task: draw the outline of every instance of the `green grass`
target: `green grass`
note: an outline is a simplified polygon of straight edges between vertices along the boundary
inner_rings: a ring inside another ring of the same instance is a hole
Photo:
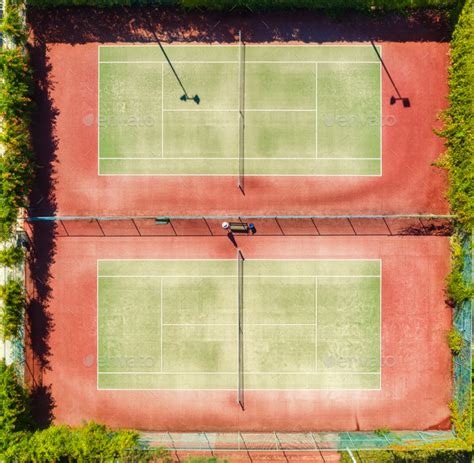
[[[107,389],[236,389],[238,376],[238,307],[237,303],[238,279],[236,262],[231,260],[183,261],[118,261],[99,261],[98,285],[99,361],[99,387]],[[244,381],[246,389],[379,389],[380,382],[380,261],[248,260],[244,262],[243,308]]]
[[[240,81],[243,94],[245,175],[381,175],[380,86],[380,61],[371,46],[245,46],[244,64],[239,60],[239,46],[209,46],[166,46],[165,50],[172,64],[173,69],[158,46],[106,46],[100,48],[100,75],[99,170],[100,174],[145,175],[236,175],[239,167],[239,121]],[[185,91],[190,96],[199,95],[200,103],[180,100]]]

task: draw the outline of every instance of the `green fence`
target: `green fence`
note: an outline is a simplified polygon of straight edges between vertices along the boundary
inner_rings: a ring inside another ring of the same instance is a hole
[[[453,366],[454,372],[454,384],[453,399],[457,402],[460,412],[463,413],[467,410],[472,413],[470,409],[472,386],[471,378],[472,364],[472,300],[465,300],[462,304],[458,304],[454,310],[453,324],[462,335],[464,342],[463,348],[459,355],[454,357],[454,362]],[[464,264],[464,278],[468,281],[472,281],[472,265],[471,240],[467,236],[463,242],[465,259]]]
[[[393,445],[421,446],[454,439],[454,434],[449,431],[441,431],[423,432],[413,431],[411,432],[390,432],[386,433],[362,432],[335,432],[283,433],[279,432],[261,433],[249,433],[245,432],[223,433],[202,432],[198,433],[142,433],[142,442],[152,447],[160,446],[176,452],[198,452],[215,453],[236,452],[259,453],[275,452],[286,453],[318,453],[353,450],[381,450]]]

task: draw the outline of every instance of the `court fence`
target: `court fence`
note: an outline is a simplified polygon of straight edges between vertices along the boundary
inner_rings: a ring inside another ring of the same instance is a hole
[[[314,432],[289,433],[281,432],[257,433],[238,432],[230,433],[202,432],[192,433],[142,433],[141,438],[143,443],[152,447],[164,447],[171,451],[180,452],[200,452],[221,454],[238,452],[251,453],[289,453],[319,453],[343,451],[359,451],[382,450],[394,445],[415,447],[447,441],[456,438],[452,431],[412,431],[408,432]]]
[[[62,217],[58,216],[48,217],[29,217],[25,219],[25,228],[28,234],[47,232],[58,237],[139,237],[162,236],[215,236],[226,235],[228,231],[221,228],[224,221],[243,225],[252,223],[254,227],[241,226],[241,232],[263,236],[320,236],[423,235],[436,235],[447,236],[452,233],[451,216],[447,215],[380,215],[378,216],[206,216],[165,216],[115,217]]]

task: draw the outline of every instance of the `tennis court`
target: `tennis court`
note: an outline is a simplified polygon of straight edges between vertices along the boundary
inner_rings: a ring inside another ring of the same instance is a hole
[[[99,167],[100,175],[207,175],[232,176],[299,175],[303,176],[336,175],[381,176],[381,63],[376,51],[371,45],[336,46],[218,45],[164,45],[99,46]]]
[[[208,260],[98,260],[98,389],[169,389],[180,390],[203,389],[227,390],[288,389],[381,389],[381,260],[245,260],[237,258]]]

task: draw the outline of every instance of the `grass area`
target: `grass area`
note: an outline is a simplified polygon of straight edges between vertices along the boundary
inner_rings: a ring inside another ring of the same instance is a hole
[[[185,261],[99,261],[98,277],[99,299],[99,387],[133,389],[236,389],[240,370],[238,360],[238,277],[236,260]],[[243,354],[241,367],[247,389],[380,389],[380,261],[246,260],[244,264],[242,324],[243,330]]]
[[[376,51],[370,46],[166,46],[163,53],[159,45],[149,46],[106,46],[100,48],[100,71],[99,170],[100,174],[171,175],[238,175],[241,157],[245,159],[245,175],[381,175],[381,66]],[[199,102],[181,99],[184,94],[199,97]]]

